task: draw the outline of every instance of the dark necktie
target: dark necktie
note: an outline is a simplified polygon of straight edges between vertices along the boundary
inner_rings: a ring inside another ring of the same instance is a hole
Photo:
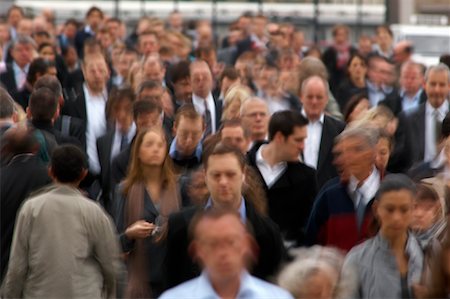
[[[123,151],[128,145],[128,139],[126,134],[123,134],[121,138],[120,149],[120,151]]]
[[[212,132],[211,115],[211,113],[205,100],[204,104],[205,106],[204,118],[205,126],[205,130],[204,137],[209,136]]]

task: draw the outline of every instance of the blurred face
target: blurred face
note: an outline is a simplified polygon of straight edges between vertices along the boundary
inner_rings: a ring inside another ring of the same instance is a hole
[[[149,80],[156,81],[162,83],[164,79],[165,71],[165,70],[158,61],[157,61],[153,59],[147,59],[146,63],[144,64],[143,71],[143,75],[145,80]]]
[[[367,55],[372,52],[372,43],[370,39],[368,38],[360,38],[358,42],[358,47],[359,53],[361,53],[363,55]]]
[[[370,103],[367,99],[363,99],[358,103],[350,114],[349,117],[348,122],[351,122],[359,119],[368,111],[370,107]]]
[[[229,101],[228,104],[224,107],[223,116],[226,119],[234,119],[239,118],[241,103],[239,99],[232,99],[230,103]]]
[[[171,27],[175,29],[180,29],[182,28],[182,24],[183,20],[182,19],[182,15],[178,13],[174,13],[169,16],[169,22]]]
[[[64,57],[64,59],[66,63],[69,67],[71,67],[77,62],[78,58],[75,48],[71,47],[70,46],[67,50],[66,54]]]
[[[381,225],[380,232],[387,237],[395,237],[404,235],[407,231],[412,221],[413,201],[413,195],[408,190],[399,190],[397,191],[391,191],[382,195],[376,206],[376,212]]]
[[[162,136],[155,132],[149,131],[151,132],[146,133],[144,137],[141,145],[139,149],[139,158],[140,162],[146,166],[160,166],[163,164],[166,154],[167,149],[166,144]]]
[[[211,198],[215,206],[237,209],[240,206],[242,193],[242,186],[245,177],[243,171],[243,169],[237,158],[234,154],[228,153],[230,154],[218,155],[213,155],[209,156],[206,172],[206,183],[211,196]]]
[[[114,40],[118,38],[120,34],[120,23],[113,21],[107,23],[108,32],[109,32],[113,39]]]
[[[109,78],[109,72],[108,68],[104,59],[96,58],[92,59],[86,60],[83,66],[83,73],[86,82],[91,91],[96,92],[102,92]]]
[[[137,56],[134,54],[126,53],[122,53],[119,58],[118,63],[117,69],[119,73],[122,77],[127,78],[129,73],[129,71],[134,62],[138,61],[137,60]]]
[[[0,44],[3,44],[10,40],[10,36],[7,24],[4,24],[0,23]]]
[[[346,42],[347,42],[348,38],[348,33],[346,29],[342,28],[337,30],[335,36],[334,35],[334,40],[336,44],[342,44]]]
[[[381,48],[386,50],[390,48],[392,45],[392,38],[389,34],[385,29],[382,29],[378,30],[376,37],[377,39],[377,41]]]
[[[191,174],[191,179],[190,183],[187,188],[187,192],[190,199],[193,204],[198,205],[204,205],[207,200],[209,196],[209,192],[206,185],[205,180],[205,174],[203,170],[199,171],[195,171],[195,172]]]
[[[302,293],[301,298],[314,299],[329,299],[333,298],[333,294],[337,283],[336,279],[331,279],[330,274],[326,273],[325,270],[319,270],[308,277],[304,282],[305,289],[300,291]]]
[[[373,150],[362,138],[356,137],[350,137],[341,141],[342,150],[345,167],[349,174],[354,176],[358,179],[365,178],[372,169],[375,155]]]
[[[192,88],[190,79],[188,77],[183,79],[182,79],[174,83],[174,93],[177,101],[180,101],[188,103],[191,102],[192,96]]]
[[[99,26],[101,23],[103,18],[101,13],[98,11],[92,11],[87,18],[87,22],[93,30],[96,30]]]
[[[43,48],[42,48],[39,54],[39,56],[43,58],[48,61],[55,61],[55,53],[52,47],[51,46],[47,46]]]
[[[163,89],[161,88],[144,88],[138,95],[138,99],[141,100],[147,100],[151,101],[160,105],[162,105]]]
[[[237,84],[235,83],[240,83],[240,79],[233,80],[227,77],[224,77],[221,83],[221,90],[223,95],[227,95],[226,94],[232,85]]]
[[[12,56],[17,65],[22,68],[24,67],[32,61],[33,57],[33,52],[34,50],[32,45],[30,44],[23,44],[17,43],[13,49],[12,52]]]
[[[194,119],[190,119],[182,116],[179,120],[176,126],[175,132],[177,140],[176,144],[176,148],[179,153],[184,156],[190,156],[194,153],[197,146],[201,139],[203,132],[203,120],[200,118]]]
[[[19,22],[23,17],[19,9],[14,9],[12,10],[11,10],[8,16],[8,23],[12,26],[16,28]]]
[[[354,57],[351,62],[348,68],[348,70],[350,77],[352,81],[357,81],[364,80],[367,70],[367,68],[364,61],[363,61],[358,57]]]
[[[127,132],[131,125],[133,121],[133,116],[132,109],[133,105],[131,100],[122,100],[117,103],[117,104],[115,108],[115,118],[120,130],[123,132]]]
[[[324,84],[320,78],[314,78],[309,80],[302,90],[301,100],[302,104],[307,116],[311,120],[315,120],[319,119],[325,108],[328,102],[328,92]]]
[[[280,152],[284,152],[285,157],[284,157],[286,161],[294,162],[299,161],[299,155],[303,152],[305,140],[307,136],[307,126],[301,127],[294,127],[293,133],[287,137],[282,136],[280,132],[277,133],[283,141],[278,147]]]
[[[267,24],[267,20],[264,18],[254,18],[253,21],[253,31],[256,35],[260,37],[264,36],[265,30],[265,28]]]
[[[211,90],[212,90],[212,86],[213,82],[211,72],[209,68],[206,64],[200,64],[191,68],[191,82],[193,93],[203,98],[206,98]]]
[[[411,228],[416,231],[423,232],[429,229],[439,219],[440,207],[440,203],[431,199],[424,199],[422,200],[416,200],[413,207]]]
[[[205,219],[198,224],[195,234],[196,255],[199,258],[213,283],[223,281],[228,281],[232,278],[240,277],[241,273],[245,268],[245,258],[249,251],[248,235],[242,225],[237,218],[231,215],[225,215],[217,219]]]
[[[435,108],[439,108],[448,96],[450,91],[450,85],[448,75],[444,72],[434,71],[430,71],[427,79],[425,83],[425,90],[428,97],[429,104]]]
[[[30,36],[33,32],[33,24],[32,20],[28,19],[21,19],[17,27],[17,32],[19,35]]]
[[[161,114],[156,111],[154,112],[150,112],[142,113],[137,116],[136,122],[136,126],[138,131],[146,128],[156,127],[154,126],[161,127],[162,125]]]
[[[385,170],[387,166],[390,156],[390,146],[389,141],[385,138],[381,138],[378,142],[376,146],[376,149],[375,164],[378,170]]]
[[[73,24],[69,23],[64,28],[64,35],[69,39],[74,39],[77,31],[77,27]]]
[[[236,126],[232,127],[226,127],[222,129],[221,134],[221,140],[224,144],[237,148],[243,153],[245,154],[247,152],[248,144],[247,140],[244,135],[244,131],[242,127],[240,126]]]
[[[414,66],[403,67],[402,69],[400,77],[400,82],[401,86],[405,91],[407,94],[411,95],[415,95],[423,85],[424,81],[424,77],[422,73],[419,68],[420,67]]]
[[[268,129],[269,115],[267,105],[263,102],[255,101],[251,101],[253,102],[246,103],[244,112],[241,117],[242,117],[242,124],[245,129],[249,131],[253,140],[259,139],[263,139],[266,137]]]
[[[57,75],[57,70],[55,66],[51,66],[53,67],[48,67],[46,73],[44,74],[50,75],[56,77]]]
[[[139,50],[142,55],[147,56],[152,53],[158,53],[159,49],[159,46],[158,41],[155,35],[151,34],[147,34],[139,37]]]

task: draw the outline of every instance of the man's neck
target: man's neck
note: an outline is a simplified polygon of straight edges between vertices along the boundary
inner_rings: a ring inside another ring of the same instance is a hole
[[[227,279],[211,279],[211,284],[214,289],[219,297],[223,299],[233,299],[237,297],[239,291],[240,285],[240,276],[239,276]]]
[[[199,98],[207,100],[208,96],[209,96],[210,92],[209,92],[205,94],[195,94],[195,96],[197,96]]]
[[[370,176],[372,174],[373,168],[373,167],[364,172],[362,172],[359,174],[353,174],[357,181],[358,181],[358,185],[362,185]]]
[[[94,96],[102,96],[103,94],[104,88],[97,88],[95,87],[93,88],[86,83],[85,85],[87,90],[89,93],[89,95]]]
[[[261,153],[262,156],[265,161],[272,167],[278,163],[283,162],[283,160],[279,157],[278,152],[276,149],[276,145],[272,142],[262,148]]]
[[[409,92],[405,90],[405,94],[408,98],[412,98],[416,96],[415,95],[419,92],[419,90],[413,91],[409,91]]]

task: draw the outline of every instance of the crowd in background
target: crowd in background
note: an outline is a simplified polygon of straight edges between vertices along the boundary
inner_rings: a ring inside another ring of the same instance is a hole
[[[173,11],[166,20],[142,16],[131,33],[126,20],[107,16],[97,7],[89,8],[83,20],[70,19],[56,25],[54,11],[46,10],[31,19],[21,7],[12,5],[4,19],[0,19],[1,275],[4,296],[101,296],[134,298],[153,297],[207,296],[302,298],[448,298],[450,294],[450,232],[447,228],[450,201],[448,191],[450,184],[450,53],[443,53],[438,64],[429,66],[413,60],[414,46],[410,41],[393,42],[393,34],[388,25],[378,26],[372,35],[362,35],[352,44],[349,26],[335,25],[325,48],[306,41],[304,32],[292,24],[275,22],[263,15],[243,14],[230,24],[225,35],[219,38],[208,20],[183,20],[183,11]],[[232,286],[223,281],[234,270],[217,264],[226,250],[240,261],[236,263],[241,283],[255,288],[232,293]],[[67,206],[58,195],[88,197]],[[84,233],[66,234],[61,231],[79,228],[85,224]],[[76,257],[72,263],[64,258],[72,254]],[[83,273],[81,264],[93,266]],[[53,199],[53,205],[44,202],[45,197]],[[96,262],[104,276],[98,277]],[[96,282],[104,292],[96,293]],[[226,287],[218,288],[220,279]],[[282,290],[264,281],[277,284]]]

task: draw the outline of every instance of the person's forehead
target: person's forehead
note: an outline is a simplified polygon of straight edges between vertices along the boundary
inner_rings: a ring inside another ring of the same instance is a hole
[[[267,106],[264,102],[260,101],[250,101],[252,102],[248,102],[246,106],[245,104],[245,109],[248,111],[262,111],[266,112],[268,111],[268,107]]]
[[[311,92],[315,92],[319,91],[325,93],[325,85],[323,81],[321,79],[317,78],[313,78],[305,84],[304,88],[304,92],[306,93]]]
[[[243,137],[244,133],[243,128],[240,126],[230,126],[222,129],[222,136],[240,136],[242,135]]]
[[[433,79],[433,81],[444,81],[448,82],[448,72],[443,71],[439,70],[430,70],[428,76],[428,80],[426,81],[430,81],[430,79]]]
[[[231,153],[227,153],[227,154],[214,155],[210,155],[208,158],[208,170],[209,170],[213,169],[218,171],[223,170],[223,171],[230,170],[235,170],[240,169],[240,165],[238,159],[235,155]],[[224,162],[226,159],[226,163]]]
[[[197,228],[195,232],[196,237],[201,239],[205,241],[212,239],[216,239],[220,237],[220,236],[232,234],[235,235],[245,235],[245,229],[242,223],[238,217],[234,215],[228,214],[222,216],[218,218],[204,218],[197,224]]]

